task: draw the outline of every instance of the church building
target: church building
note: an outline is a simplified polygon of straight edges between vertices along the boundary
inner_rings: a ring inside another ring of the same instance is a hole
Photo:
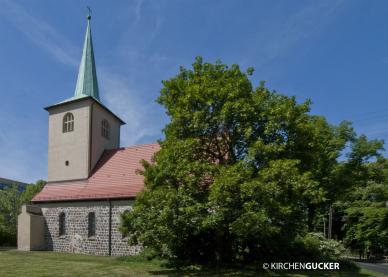
[[[39,194],[32,199],[32,205],[23,206],[22,211],[18,219],[18,250],[48,250],[99,255],[133,255],[141,251],[141,246],[129,246],[127,238],[123,236],[119,230],[121,213],[130,212],[137,193],[144,188],[143,176],[139,175],[138,170],[142,169],[141,160],[151,161],[153,155],[160,149],[157,143],[120,148],[120,129],[124,122],[101,102],[99,93],[90,24],[90,14],[87,19],[87,28],[74,96],[61,102],[45,108],[49,114],[48,139],[48,182]]]

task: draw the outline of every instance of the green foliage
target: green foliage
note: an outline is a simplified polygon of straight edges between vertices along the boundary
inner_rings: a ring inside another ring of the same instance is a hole
[[[0,245],[16,245],[16,235],[17,217],[19,212],[20,202],[20,193],[17,185],[10,185],[5,189],[0,191]]]
[[[23,204],[27,204],[31,201],[33,197],[41,191],[46,183],[46,181],[42,180],[38,180],[35,184],[31,184],[27,186],[25,191],[22,193],[21,198],[21,203]]]
[[[388,247],[388,209],[386,205],[388,198],[388,160],[382,157],[380,153],[383,148],[383,141],[379,140],[369,140],[363,135],[353,138],[350,146],[351,150],[347,155],[348,159],[339,164],[336,171],[336,182],[338,185],[337,192],[334,205],[338,213],[342,215],[342,227],[344,243],[349,247],[355,250],[357,249],[368,250],[375,254],[382,254]]]
[[[303,247],[310,257],[314,257],[320,260],[333,260],[338,261],[341,257],[346,251],[346,250],[342,243],[338,241],[332,239],[328,239],[324,237],[322,233],[308,233],[303,237],[298,239],[299,242],[301,242],[301,247]]]
[[[133,212],[123,215],[122,231],[131,235],[131,243],[141,243],[147,248],[154,249],[163,256],[194,261],[210,262],[250,261],[287,252],[299,234],[305,233],[312,225],[316,210],[328,201],[332,201],[336,192],[338,171],[338,159],[347,143],[356,139],[349,122],[343,122],[337,126],[328,124],[325,117],[310,115],[310,101],[299,104],[294,97],[288,97],[267,89],[263,83],[254,89],[249,79],[252,69],[244,73],[236,64],[229,67],[219,62],[212,64],[203,62],[201,58],[197,58],[191,69],[181,68],[178,75],[165,82],[157,102],[164,106],[171,120],[164,129],[165,140],[160,143],[163,148],[154,156],[155,164],[144,163],[145,190],[137,197]]]
[[[0,245],[16,245],[17,229],[17,218],[20,212],[20,209],[23,204],[26,204],[42,189],[46,182],[39,179],[35,184],[31,184],[27,186],[25,192],[20,192],[17,185],[12,185],[3,190],[0,190]]]
[[[378,182],[383,182],[386,178],[388,169],[387,164],[381,156],[380,152],[383,150],[383,140],[368,140],[365,135],[360,135],[362,136],[352,138],[350,145],[350,152],[346,155],[348,159],[337,165],[336,172],[335,171],[336,178],[335,183],[337,188],[334,191],[334,195],[333,200],[341,200],[341,196],[343,196],[345,201],[348,196],[348,191],[351,192],[354,187],[366,186],[369,181],[374,180]],[[376,163],[372,160],[377,159]],[[385,169],[383,169],[385,165]]]
[[[208,201],[208,206],[212,212],[208,216],[205,222],[213,229],[215,233],[221,232],[221,236],[226,236],[231,238],[229,250],[229,255],[236,255],[239,259],[250,260],[267,255],[277,248],[280,252],[298,233],[304,232],[306,227],[306,216],[305,201],[320,201],[321,193],[317,187],[317,183],[311,179],[311,175],[307,173],[301,174],[297,166],[300,162],[293,160],[276,160],[270,162],[268,166],[262,169],[257,177],[252,178],[252,170],[247,170],[239,163],[224,169],[211,186]],[[226,241],[222,241],[223,247],[225,248]],[[223,253],[227,253],[225,249],[221,249]]]
[[[346,233],[345,242],[354,249],[368,249],[375,253],[384,253],[384,250],[388,248],[388,207],[386,206],[388,202],[388,183],[378,183],[370,182],[364,187],[358,187],[349,193],[348,201],[343,203],[345,215],[344,220],[344,229]]]

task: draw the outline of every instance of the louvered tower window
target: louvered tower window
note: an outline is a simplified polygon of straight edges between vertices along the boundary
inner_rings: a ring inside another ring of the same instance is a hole
[[[63,118],[63,133],[70,132],[72,132],[74,129],[74,117],[72,113],[66,113]]]
[[[102,119],[101,128],[101,135],[106,138],[109,139],[110,137],[110,126],[107,120],[105,118],[103,121]]]

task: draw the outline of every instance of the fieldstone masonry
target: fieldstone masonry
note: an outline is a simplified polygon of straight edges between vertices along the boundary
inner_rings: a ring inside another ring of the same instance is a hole
[[[111,209],[108,200],[100,201],[65,202],[47,203],[37,204],[41,207],[45,222],[45,249],[60,252],[80,253],[106,256],[109,255],[109,220],[110,208],[112,217],[111,226],[111,256],[137,255],[142,249],[142,246],[129,246],[126,238],[124,238],[119,230],[120,222],[120,215],[125,212],[132,209],[133,201],[127,200],[111,200]],[[96,216],[96,235],[93,237],[88,237],[88,214],[93,211]],[[66,234],[59,237],[59,215],[63,212],[65,213],[66,221]]]

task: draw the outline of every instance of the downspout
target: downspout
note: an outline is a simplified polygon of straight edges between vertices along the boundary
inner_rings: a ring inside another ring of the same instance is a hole
[[[110,199],[108,199],[109,207],[109,231],[108,246],[109,256],[113,255],[112,254],[112,204]]]

